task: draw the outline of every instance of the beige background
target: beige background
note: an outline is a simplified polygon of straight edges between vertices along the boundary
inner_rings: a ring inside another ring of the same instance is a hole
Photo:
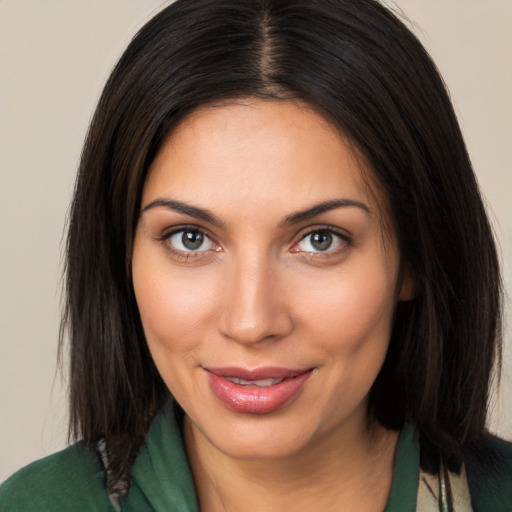
[[[28,462],[66,446],[66,415],[65,388],[56,369],[56,352],[59,317],[60,278],[64,223],[84,135],[102,86],[111,68],[135,31],[164,4],[156,0],[0,0],[0,374],[0,480]],[[501,244],[508,295],[512,289],[512,174],[509,154],[512,141],[512,0],[398,0],[385,2],[403,10],[413,22],[412,27],[434,57],[451,92],[484,194],[487,199]],[[495,396],[491,427],[503,436],[512,439],[512,343],[510,327],[506,336],[506,363],[500,393]],[[505,305],[509,315],[511,308],[509,299]]]

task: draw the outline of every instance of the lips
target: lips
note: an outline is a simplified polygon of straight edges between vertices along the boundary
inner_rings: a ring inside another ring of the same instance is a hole
[[[263,414],[272,412],[282,407],[297,396],[312,373],[312,369],[295,369],[272,367],[260,368],[252,370],[234,367],[226,368],[205,368],[211,390],[221,403],[231,410],[239,413],[252,414]]]

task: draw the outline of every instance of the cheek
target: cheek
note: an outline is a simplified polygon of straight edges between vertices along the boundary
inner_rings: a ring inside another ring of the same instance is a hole
[[[293,295],[299,298],[297,304],[297,311],[307,312],[308,321],[304,317],[304,322],[317,330],[319,343],[324,343],[329,350],[346,349],[356,350],[369,341],[381,342],[387,345],[389,337],[395,302],[394,292],[395,286],[394,276],[381,271],[373,271],[370,265],[362,265],[360,270],[351,269],[350,273],[341,269],[328,275],[312,276],[297,283]]]
[[[309,293],[298,307],[304,313],[302,320],[304,340],[314,340],[314,348],[321,351],[325,369],[325,389],[331,389],[333,393],[329,397],[320,395],[315,399],[329,409],[331,400],[340,405],[334,416],[335,420],[363,402],[377,376],[384,361],[388,348],[395,303],[395,281],[393,271],[389,274],[380,270],[377,265],[373,270],[369,264],[357,269],[353,266],[350,272],[341,271],[332,275],[327,279],[317,279],[314,287],[312,282],[307,285]],[[304,280],[296,291],[296,296],[305,298]]]
[[[205,276],[190,276],[191,269],[179,269],[173,271],[170,265],[162,264],[160,256],[146,255],[135,252],[132,267],[134,289],[139,310],[147,341],[151,351],[155,357],[156,351],[175,352],[183,352],[192,350],[200,338],[200,331],[206,320],[211,317],[210,308],[213,288]]]

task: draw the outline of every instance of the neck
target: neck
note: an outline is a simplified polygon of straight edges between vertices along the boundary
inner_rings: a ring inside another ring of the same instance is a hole
[[[381,512],[385,507],[392,483],[394,458],[399,433],[388,431],[376,423],[362,429],[348,428],[341,436],[339,431],[325,436],[317,443],[285,457],[270,459],[237,459],[218,450],[192,423],[189,419],[185,418],[185,442],[196,486],[201,512],[254,512],[264,510],[270,512],[288,510],[291,502],[295,512],[321,510],[326,512],[343,510],[347,512],[360,510]]]

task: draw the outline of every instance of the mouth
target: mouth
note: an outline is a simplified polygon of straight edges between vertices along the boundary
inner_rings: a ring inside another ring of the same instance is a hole
[[[281,383],[285,379],[277,379],[273,378],[257,380],[248,380],[240,378],[234,377],[224,377],[229,381],[236,384],[243,386],[248,386],[267,387],[275,385]]]
[[[226,368],[215,368],[209,367],[204,369],[206,373],[211,390],[218,400],[229,409],[235,412],[249,414],[263,414],[275,411],[292,401],[299,394],[314,369],[295,369],[272,367],[259,368],[252,370],[234,367]]]

